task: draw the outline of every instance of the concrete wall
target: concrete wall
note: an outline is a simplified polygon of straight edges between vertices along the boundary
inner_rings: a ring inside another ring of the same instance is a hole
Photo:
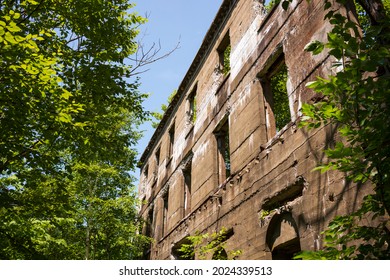
[[[334,142],[334,128],[326,127],[311,131],[297,128],[302,102],[309,102],[314,95],[303,85],[317,76],[329,74],[332,58],[325,54],[314,56],[304,51],[304,46],[314,40],[324,41],[331,25],[323,21],[324,9],[322,0],[294,0],[286,12],[279,5],[267,13],[259,0],[225,0],[201,47],[181,85],[176,96],[150,142],[141,159],[142,174],[148,168],[148,177],[142,176],[138,192],[144,201],[140,213],[147,220],[149,211],[153,210],[153,236],[156,241],[149,252],[152,259],[173,259],[172,248],[187,236],[198,232],[215,232],[224,227],[233,230],[234,234],[227,240],[227,250],[243,250],[240,259],[271,259],[273,249],[275,259],[277,250],[290,250],[289,243],[292,239],[302,249],[315,249],[321,247],[320,233],[333,216],[351,211],[361,198],[357,188],[337,172],[319,173],[311,170],[326,159],[323,150]],[[283,53],[288,72],[287,87],[291,121],[276,134],[272,132],[270,115],[262,81],[274,63]],[[221,166],[216,134],[221,124],[229,121],[229,140],[231,167],[231,176],[221,181]],[[230,37],[231,50],[230,61],[231,68],[228,74],[222,74],[218,50],[226,36]],[[196,119],[193,123],[190,118],[189,97],[196,90]],[[183,172],[190,169],[191,179],[191,196],[189,205]],[[173,125],[175,130],[173,152],[169,157],[169,132]],[[164,195],[169,194],[167,211],[164,215]],[[155,153],[160,148],[160,164],[156,165]]]

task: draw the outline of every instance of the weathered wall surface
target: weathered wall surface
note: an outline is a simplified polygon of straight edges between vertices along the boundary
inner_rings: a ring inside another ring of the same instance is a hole
[[[311,170],[326,159],[322,150],[334,141],[332,126],[313,131],[306,131],[297,127],[300,108],[303,102],[307,102],[314,96],[303,85],[319,75],[327,75],[332,59],[325,54],[313,56],[303,50],[305,45],[314,40],[324,41],[330,25],[323,21],[324,15],[323,1],[319,0],[308,2],[304,0],[295,0],[286,11],[277,6],[267,14],[258,0],[225,0],[223,4],[175,98],[142,157],[142,175],[139,190],[140,196],[145,202],[140,212],[150,225],[149,234],[156,239],[148,256],[153,259],[170,259],[175,258],[172,248],[187,236],[198,232],[215,232],[224,227],[233,230],[234,234],[227,240],[227,250],[242,250],[241,259],[258,259],[285,258],[298,249],[315,249],[321,247],[320,233],[332,217],[352,210],[361,197],[354,185],[346,182],[342,174],[331,172],[323,174]],[[288,70],[287,89],[291,121],[276,133],[272,127],[272,120],[263,79],[281,56]],[[218,132],[222,124],[228,122],[230,165],[231,174],[228,178],[222,177],[221,155],[218,149]],[[220,50],[227,38],[231,41],[230,72],[226,74],[221,72]],[[196,120],[191,119],[191,93],[196,95]],[[187,173],[190,177],[189,181],[184,178]]]

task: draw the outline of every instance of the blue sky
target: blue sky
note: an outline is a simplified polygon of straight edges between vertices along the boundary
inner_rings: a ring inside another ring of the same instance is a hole
[[[165,53],[172,49],[180,42],[179,48],[173,52],[170,56],[152,64],[148,67],[148,71],[140,76],[142,84],[140,90],[151,94],[144,104],[145,110],[156,111],[160,111],[161,104],[166,103],[168,97],[172,91],[178,87],[187,71],[201,44],[203,39],[223,0],[169,0],[165,1],[157,0],[137,0],[134,10],[142,16],[148,15],[148,21],[145,25],[141,26],[141,33],[139,38],[143,38],[143,44],[150,47],[153,42],[160,42],[162,47],[161,54]],[[144,136],[139,143],[137,149],[141,155],[153,133],[153,130],[150,123],[145,123],[141,128],[144,132]],[[136,175],[140,174],[137,170]]]

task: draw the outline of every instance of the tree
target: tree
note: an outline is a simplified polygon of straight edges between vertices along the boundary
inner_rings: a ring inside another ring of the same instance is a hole
[[[134,5],[125,0],[107,1],[66,0],[10,0],[0,2],[0,125],[1,129],[0,146],[0,259],[123,259],[140,257],[143,247],[150,240],[138,234],[141,222],[137,216],[133,179],[128,172],[136,167],[136,153],[133,148],[140,136],[137,126],[149,116],[142,106],[142,101],[146,96],[138,91],[139,81],[134,76],[140,67],[156,59],[152,56],[133,58],[133,66],[127,66],[128,59],[139,51],[135,39],[138,33],[137,27],[146,20],[132,11]]]
[[[389,143],[390,131],[390,34],[389,1],[355,1],[359,17],[360,24],[332,9],[332,4],[326,0],[325,7],[329,10],[326,16],[333,25],[333,30],[328,33],[328,43],[316,41],[308,45],[306,49],[315,55],[327,48],[329,52],[336,60],[334,66],[340,69],[337,73],[326,78],[320,77],[306,85],[324,97],[320,102],[304,105],[301,125],[310,128],[315,128],[329,124],[334,125],[342,139],[333,147],[325,150],[330,162],[316,168],[322,172],[332,169],[344,172],[349,180],[354,181],[358,186],[365,187],[373,186],[372,193],[366,196],[360,208],[351,214],[335,217],[323,233],[325,244],[324,249],[316,252],[303,252],[296,258],[314,259],[390,259],[390,232],[389,228],[390,200],[390,147]],[[351,1],[336,0],[348,9],[355,9]],[[362,223],[363,220],[371,220],[370,224]]]

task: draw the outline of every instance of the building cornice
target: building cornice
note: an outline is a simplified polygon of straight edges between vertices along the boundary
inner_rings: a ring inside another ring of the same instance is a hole
[[[160,137],[165,131],[171,117],[177,106],[186,93],[196,75],[201,67],[205,63],[205,58],[211,50],[220,34],[219,34],[225,25],[227,19],[231,13],[232,10],[239,0],[224,0],[203,40],[203,41],[195,57],[182,81],[179,86],[176,94],[168,106],[159,124],[155,130],[149,142],[141,156],[138,165],[139,169],[143,167],[147,158],[153,150]]]

